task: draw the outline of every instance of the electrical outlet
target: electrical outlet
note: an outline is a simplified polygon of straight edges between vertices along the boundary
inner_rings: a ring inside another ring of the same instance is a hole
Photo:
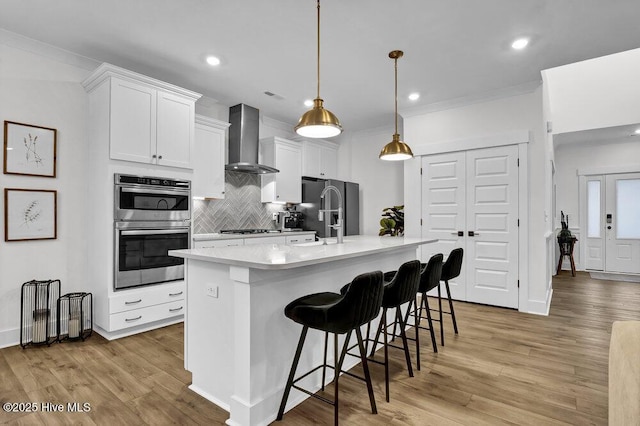
[[[278,219],[278,213],[272,213],[272,219],[273,221],[277,221]]]
[[[218,298],[218,286],[213,284],[207,284],[206,287],[206,295],[211,297]]]

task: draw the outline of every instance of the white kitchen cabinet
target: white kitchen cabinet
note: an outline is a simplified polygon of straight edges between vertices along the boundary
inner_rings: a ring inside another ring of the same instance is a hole
[[[297,244],[309,242],[314,242],[315,240],[315,234],[306,234],[304,235],[286,236],[286,244]]]
[[[210,240],[194,241],[193,248],[212,248],[233,246],[237,246],[244,245],[244,240],[241,238],[234,239]]]
[[[244,239],[244,245],[265,244],[285,244],[286,241],[284,236],[268,236],[270,237],[248,238]]]
[[[337,170],[338,148],[335,143],[324,141],[314,141],[302,140],[303,153],[302,160],[302,172],[303,176],[307,176],[326,179],[337,179]]]
[[[213,199],[223,199],[225,196],[225,178],[226,148],[228,135],[227,130],[230,124],[221,121],[198,115],[195,116],[195,153],[193,161],[194,171],[192,182],[192,196],[196,198]]]
[[[92,108],[91,114],[98,114],[102,115],[100,128],[90,130],[94,132],[104,132],[109,142],[109,155],[111,159],[182,168],[192,168],[194,149],[194,136],[195,102],[201,95],[106,63],[100,66],[83,84],[89,95]],[[98,116],[91,121],[101,120]]]
[[[301,182],[302,174],[302,149],[299,143],[276,137],[273,137],[260,140],[260,163],[278,169],[280,173],[270,174],[265,174],[261,176],[262,181],[261,202],[301,203],[302,199],[302,186]]]

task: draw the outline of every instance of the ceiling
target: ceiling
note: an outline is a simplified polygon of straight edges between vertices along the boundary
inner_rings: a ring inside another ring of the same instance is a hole
[[[327,108],[338,116],[347,132],[393,124],[394,92],[393,61],[387,57],[391,50],[400,49],[406,53],[398,62],[399,110],[429,108],[491,96],[496,93],[517,93],[531,88],[541,80],[540,70],[640,47],[639,0],[436,0],[322,0],[321,5],[321,95]],[[230,106],[241,102],[259,108],[264,115],[294,125],[306,109],[302,101],[316,97],[316,3],[312,0],[28,0],[2,0],[0,28],[103,62],[107,62],[202,93],[206,102]],[[530,37],[530,46],[520,52],[509,47],[516,37]],[[222,64],[214,69],[203,61],[209,53],[222,58]],[[410,92],[421,92],[421,98],[413,103],[406,98]],[[265,90],[279,96],[268,97]]]

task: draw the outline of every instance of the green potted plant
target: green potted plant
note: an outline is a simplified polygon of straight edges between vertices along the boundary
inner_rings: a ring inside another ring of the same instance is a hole
[[[404,232],[404,205],[401,205],[383,209],[382,217],[380,221],[381,228],[379,232],[379,236],[389,235],[392,236],[402,236]]]
[[[569,216],[564,214],[561,210],[561,229],[558,234],[557,238],[559,243],[567,242],[573,239],[573,236],[569,228],[568,224],[569,220]]]

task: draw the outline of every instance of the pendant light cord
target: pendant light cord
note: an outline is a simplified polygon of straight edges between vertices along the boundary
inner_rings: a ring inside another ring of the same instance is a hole
[[[320,99],[320,0],[317,0],[317,96],[316,98]]]
[[[398,103],[398,90],[397,65],[398,57],[394,58],[395,78],[395,134],[398,134]]]

